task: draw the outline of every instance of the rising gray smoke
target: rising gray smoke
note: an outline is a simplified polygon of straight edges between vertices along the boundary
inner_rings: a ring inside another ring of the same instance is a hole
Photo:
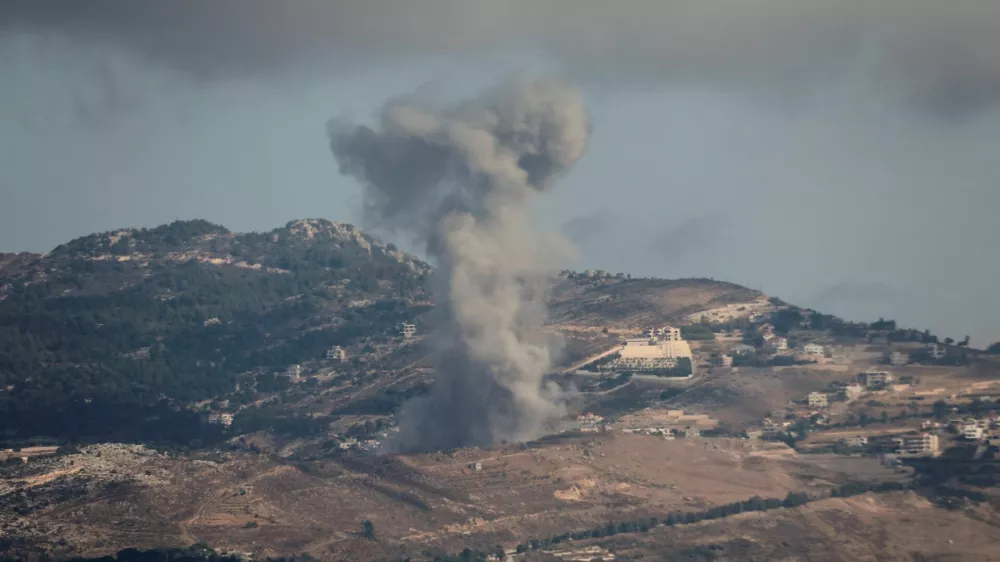
[[[579,92],[559,81],[515,79],[476,99],[440,108],[411,97],[387,101],[377,127],[353,126],[338,120],[330,123],[331,148],[342,170],[364,184],[367,218],[380,226],[410,233],[423,242],[438,265],[434,287],[437,304],[431,337],[438,375],[430,395],[406,404],[401,414],[400,446],[407,449],[434,449],[532,439],[564,413],[554,389],[544,388],[541,380],[550,367],[550,348],[541,329],[546,316],[545,291],[549,275],[566,249],[558,240],[535,231],[530,217],[534,197],[581,157],[589,136],[589,118]]]

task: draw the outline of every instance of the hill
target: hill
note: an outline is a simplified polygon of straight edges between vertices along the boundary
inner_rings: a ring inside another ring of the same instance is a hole
[[[0,256],[0,415],[9,437],[33,436],[141,438],[147,430],[155,433],[178,422],[176,403],[209,398],[238,389],[242,374],[255,370],[273,370],[321,355],[331,345],[347,345],[360,338],[389,337],[403,320],[412,320],[426,305],[425,283],[429,265],[369,236],[352,226],[321,220],[297,220],[270,232],[237,234],[205,221],[180,221],[151,229],[125,229],[78,238],[44,255],[21,254]],[[179,430],[176,438],[190,437]]]
[[[149,230],[123,230],[80,238],[42,255],[0,255],[0,416],[7,446],[44,444],[43,435],[62,445],[0,452],[0,560],[105,555],[129,546],[143,549],[208,544],[220,551],[333,560],[402,559],[473,560],[502,547],[513,560],[594,559],[767,560],[805,554],[817,560],[940,559],[956,552],[980,560],[997,541],[995,478],[951,479],[953,487],[881,461],[878,442],[866,454],[829,445],[845,435],[902,433],[953,413],[983,414],[994,407],[997,361],[960,343],[941,346],[944,357],[928,357],[935,335],[899,328],[890,320],[858,324],[793,306],[737,285],[708,279],[637,279],[624,274],[562,272],[550,290],[548,330],[564,351],[546,382],[567,389],[566,431],[528,443],[394,455],[381,445],[406,421],[393,415],[401,403],[427,390],[435,377],[420,328],[414,337],[399,336],[400,322],[421,323],[432,305],[425,290],[430,266],[345,224],[302,219],[267,233],[237,234],[203,221],[180,222]],[[694,373],[680,380],[642,372],[609,374],[578,368],[618,349],[642,329],[674,325],[691,345]],[[892,369],[901,384],[848,399],[844,386],[869,369]],[[828,394],[829,405],[817,412],[806,398],[812,390]],[[586,412],[606,417],[610,425],[586,426],[576,415]],[[325,349],[342,345],[347,359],[323,360]],[[909,364],[887,365],[893,353],[907,353]],[[823,347],[823,354],[800,359],[809,344]],[[941,441],[972,447],[940,428]],[[302,376],[284,377],[289,364],[300,364]],[[715,360],[732,353],[729,366]]]
[[[215,427],[205,427],[186,405],[224,397],[234,409],[286,384],[280,375],[289,365],[318,360],[331,345],[369,349],[391,341],[405,320],[419,323],[431,300],[424,286],[431,266],[346,224],[310,218],[268,232],[239,234],[203,220],[180,221],[150,229],[122,229],[78,238],[44,254],[0,254],[0,419],[5,420],[2,439],[11,442],[33,437],[51,437],[63,441],[98,440],[208,442],[222,437]],[[620,331],[670,320],[723,303],[755,298],[760,294],[736,285],[701,279],[674,281],[566,273],[551,295],[552,328],[564,334],[564,361],[569,362],[608,347]],[[384,355],[357,368],[355,382],[374,375],[372,391],[397,382],[377,377],[392,368]],[[351,399],[372,396],[346,396],[333,406],[343,409]]]

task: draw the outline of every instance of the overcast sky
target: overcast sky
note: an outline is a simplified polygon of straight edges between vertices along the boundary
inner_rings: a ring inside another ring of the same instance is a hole
[[[387,97],[418,90],[431,97],[460,97],[518,72],[557,74],[578,83],[591,110],[594,133],[586,156],[541,203],[537,214],[544,227],[564,232],[580,250],[576,266],[669,277],[706,276],[738,282],[800,304],[864,320],[884,316],[958,338],[970,333],[976,342],[1000,340],[999,260],[1000,160],[1000,1],[858,0],[543,1],[428,0],[364,2],[237,2],[8,1],[0,11],[0,251],[45,251],[78,235],[125,226],[151,226],[179,218],[206,218],[238,231],[271,229],[299,216],[359,222],[360,190],[337,172],[325,134],[326,120],[337,115],[368,122]]]

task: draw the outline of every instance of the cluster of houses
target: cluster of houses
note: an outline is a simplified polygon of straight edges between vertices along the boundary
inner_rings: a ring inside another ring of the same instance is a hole
[[[382,444],[379,440],[375,439],[358,440],[358,439],[351,437],[346,437],[337,444],[341,450],[359,449],[366,451],[375,451],[381,448]]]
[[[981,418],[965,417],[967,418],[954,418],[950,419],[945,422],[939,422],[928,420],[923,423],[924,429],[936,429],[947,428],[952,430],[966,440],[971,441],[981,441],[988,438],[991,441],[1000,440],[1000,417],[994,415]]]
[[[590,413],[588,413],[577,416],[576,421],[578,425],[578,430],[582,432],[602,432],[607,430],[608,426],[602,416]]]
[[[627,428],[622,430],[622,433],[651,435],[662,437],[668,440],[672,440],[678,437],[683,437],[686,439],[693,439],[701,437],[701,429],[694,426],[688,426],[683,428],[664,427]]]
[[[857,400],[870,391],[884,389],[890,386],[894,379],[894,375],[890,372],[878,370],[869,370],[859,374],[857,382],[845,385],[842,389],[844,398],[849,401]],[[810,408],[820,409],[829,407],[830,399],[830,394],[823,392],[812,392],[807,395],[807,403]]]
[[[841,443],[848,447],[855,448],[865,448],[870,446],[883,452],[905,457],[934,457],[941,453],[939,436],[929,432],[914,432],[903,435],[892,437],[879,437],[871,439],[863,435],[859,435],[842,439]]]
[[[398,426],[394,426],[377,433],[372,437],[365,439],[358,439],[354,437],[343,435],[338,435],[338,447],[342,450],[357,450],[369,452],[377,452],[381,450],[390,433],[396,433],[400,430]]]
[[[886,361],[890,364],[896,366],[902,366],[911,363],[911,354],[902,351],[896,350],[887,354]],[[928,343],[925,348],[926,356],[934,360],[942,360],[947,354],[947,348],[943,345],[936,343]]]
[[[790,421],[775,422],[769,418],[765,418],[761,427],[756,427],[748,428],[745,432],[748,439],[773,438],[785,433],[792,424]]]
[[[655,415],[645,415],[627,416],[621,420],[623,426],[622,433],[653,435],[662,437],[669,440],[679,437],[692,439],[700,437],[703,430],[711,429],[717,426],[717,421],[708,414],[702,414],[688,413],[681,409],[674,409],[670,410],[658,410]]]

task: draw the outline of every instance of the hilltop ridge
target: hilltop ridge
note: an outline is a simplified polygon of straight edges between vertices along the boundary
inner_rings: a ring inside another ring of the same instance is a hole
[[[428,303],[424,283],[430,268],[426,263],[368,235],[353,226],[319,219],[302,219],[264,233],[238,234],[204,220],[180,221],[150,229],[121,229],[78,238],[43,254],[7,254],[0,262],[0,390],[0,417],[19,420],[14,431],[22,434],[61,435],[71,429],[86,435],[123,427],[136,409],[165,399],[185,401],[208,398],[236,389],[241,374],[260,368],[274,370],[321,354],[331,345],[346,345],[363,338],[390,336],[402,321],[412,321]],[[117,412],[113,420],[99,412],[103,408]]]

